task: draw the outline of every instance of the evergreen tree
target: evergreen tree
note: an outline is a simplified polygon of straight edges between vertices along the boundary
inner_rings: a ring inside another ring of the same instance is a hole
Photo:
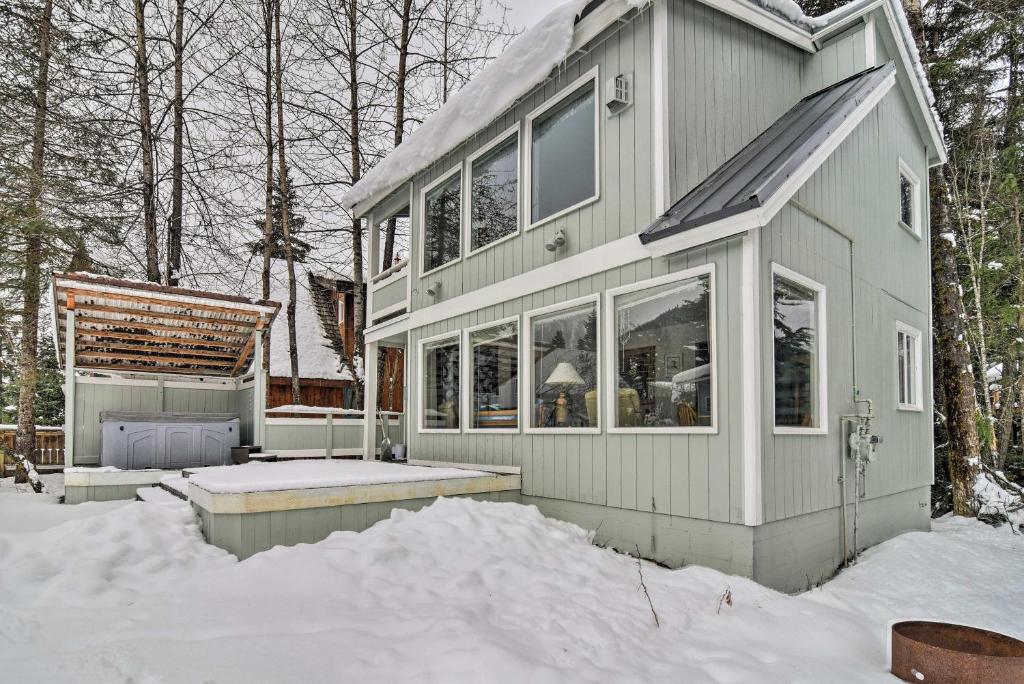
[[[292,250],[292,257],[297,262],[304,262],[312,246],[299,237],[303,230],[306,222],[306,218],[296,211],[297,199],[297,193],[292,184],[290,169],[286,173],[285,184],[288,189],[287,194],[287,203]],[[283,260],[287,258],[284,246],[284,233],[282,221],[282,199],[279,183],[274,183],[272,219],[271,258]],[[250,249],[253,255],[262,256],[264,248],[265,240],[262,236],[259,240],[250,243]],[[260,233],[264,231],[265,219],[265,214],[253,223]]]

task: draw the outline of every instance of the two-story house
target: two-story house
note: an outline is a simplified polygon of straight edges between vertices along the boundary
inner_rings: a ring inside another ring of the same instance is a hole
[[[404,266],[370,274],[366,396],[374,397],[376,347],[402,347],[406,352],[406,443],[414,459],[520,466],[522,503],[597,531],[595,540],[672,565],[698,562],[792,591],[829,576],[854,552],[907,529],[928,529],[932,462],[928,168],[946,160],[939,124],[902,9],[895,0],[860,0],[817,20],[794,15],[781,0],[574,0],[540,21],[350,190],[344,201],[371,226],[370,263],[378,264],[382,229],[393,215],[412,217],[411,255]]]

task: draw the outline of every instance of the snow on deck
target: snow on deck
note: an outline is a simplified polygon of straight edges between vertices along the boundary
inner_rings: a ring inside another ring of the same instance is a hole
[[[417,482],[439,480],[486,477],[494,475],[486,472],[455,468],[413,466],[357,460],[325,460],[269,463],[249,463],[240,465],[206,468],[191,475],[188,481],[211,493],[220,494],[261,492]]]

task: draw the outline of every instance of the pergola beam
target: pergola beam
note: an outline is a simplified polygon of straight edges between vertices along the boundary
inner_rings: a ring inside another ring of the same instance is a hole
[[[99,291],[90,289],[57,288],[58,297],[63,294],[73,294],[83,304],[82,299],[106,299],[141,304],[181,308],[219,313],[238,316],[254,320],[260,316],[259,312],[241,308],[199,303],[191,301],[187,303],[164,298],[114,292],[106,290]]]
[[[144,342],[150,342],[215,347],[236,350],[242,348],[240,342],[229,342],[203,339],[198,337],[190,336],[176,337],[114,331],[97,331],[93,330],[83,331],[79,328],[79,337],[101,337],[114,339],[133,340]],[[185,335],[186,331],[182,330],[180,334]]]
[[[180,347],[158,346],[150,346],[138,344],[128,344],[93,341],[79,339],[76,348],[80,353],[85,354],[90,350],[95,351],[118,350],[132,352],[156,352],[164,354],[183,355],[197,357],[227,359],[234,362],[236,358],[236,354],[232,352],[222,351],[191,349],[184,349]]]
[[[183,364],[190,364],[201,367],[209,366],[220,367],[231,367],[234,362],[229,360],[206,359],[197,357],[137,354],[118,352],[84,351],[76,355],[80,358],[142,361],[158,363]]]
[[[91,303],[78,302],[77,307],[78,312],[93,312],[117,314],[127,316],[136,316],[148,318],[184,321],[189,322],[199,322],[248,329],[252,327],[251,321],[195,315],[183,313],[154,311],[155,310],[123,307]]]
[[[176,326],[138,321],[123,321],[85,316],[78,316],[78,322],[93,325],[103,325],[123,329],[141,328],[169,332],[189,331],[243,338],[247,337],[250,333],[230,330],[215,330],[204,328]]]

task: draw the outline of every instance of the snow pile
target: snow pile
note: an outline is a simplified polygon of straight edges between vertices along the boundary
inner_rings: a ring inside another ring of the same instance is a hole
[[[239,493],[321,488],[481,477],[487,477],[489,473],[464,469],[418,466],[348,459],[342,460],[315,460],[265,463],[255,462],[239,465],[205,468],[192,474],[188,481],[212,493]]]
[[[294,266],[296,275],[296,340],[300,378],[308,378],[338,380],[352,380],[351,374],[341,368],[340,359],[332,348],[323,328],[309,289],[309,280],[307,272],[303,264],[296,262]],[[288,273],[286,260],[273,260],[271,266],[271,299],[282,303],[282,309],[272,323],[271,330],[270,375],[274,377],[291,377],[291,371],[287,314],[287,305],[289,301]]]
[[[760,6],[764,9],[780,16],[785,19],[806,29],[813,29],[825,26],[827,22],[824,17],[811,17],[805,14],[795,0],[751,0],[751,2]]]
[[[697,567],[671,571],[593,546],[586,530],[542,517],[534,507],[444,498],[416,514],[400,511],[361,534],[340,531],[319,544],[274,549],[239,563],[201,541],[187,503],[127,504],[106,515],[73,521],[36,535],[0,535],[0,670],[9,681],[127,682],[272,681],[713,682],[886,682],[886,627],[892,619],[911,617],[956,620],[1024,637],[1024,620],[1008,607],[1024,603],[1024,583],[1010,581],[1024,564],[1022,538],[966,519],[937,522],[937,533],[909,533],[866,553],[858,565],[821,589],[790,598],[748,580]]]
[[[978,509],[978,516],[984,518],[1004,519],[1016,527],[1024,526],[1024,489],[1006,479],[1002,472],[992,471],[984,467],[981,472],[977,474],[973,486],[973,493]]]

